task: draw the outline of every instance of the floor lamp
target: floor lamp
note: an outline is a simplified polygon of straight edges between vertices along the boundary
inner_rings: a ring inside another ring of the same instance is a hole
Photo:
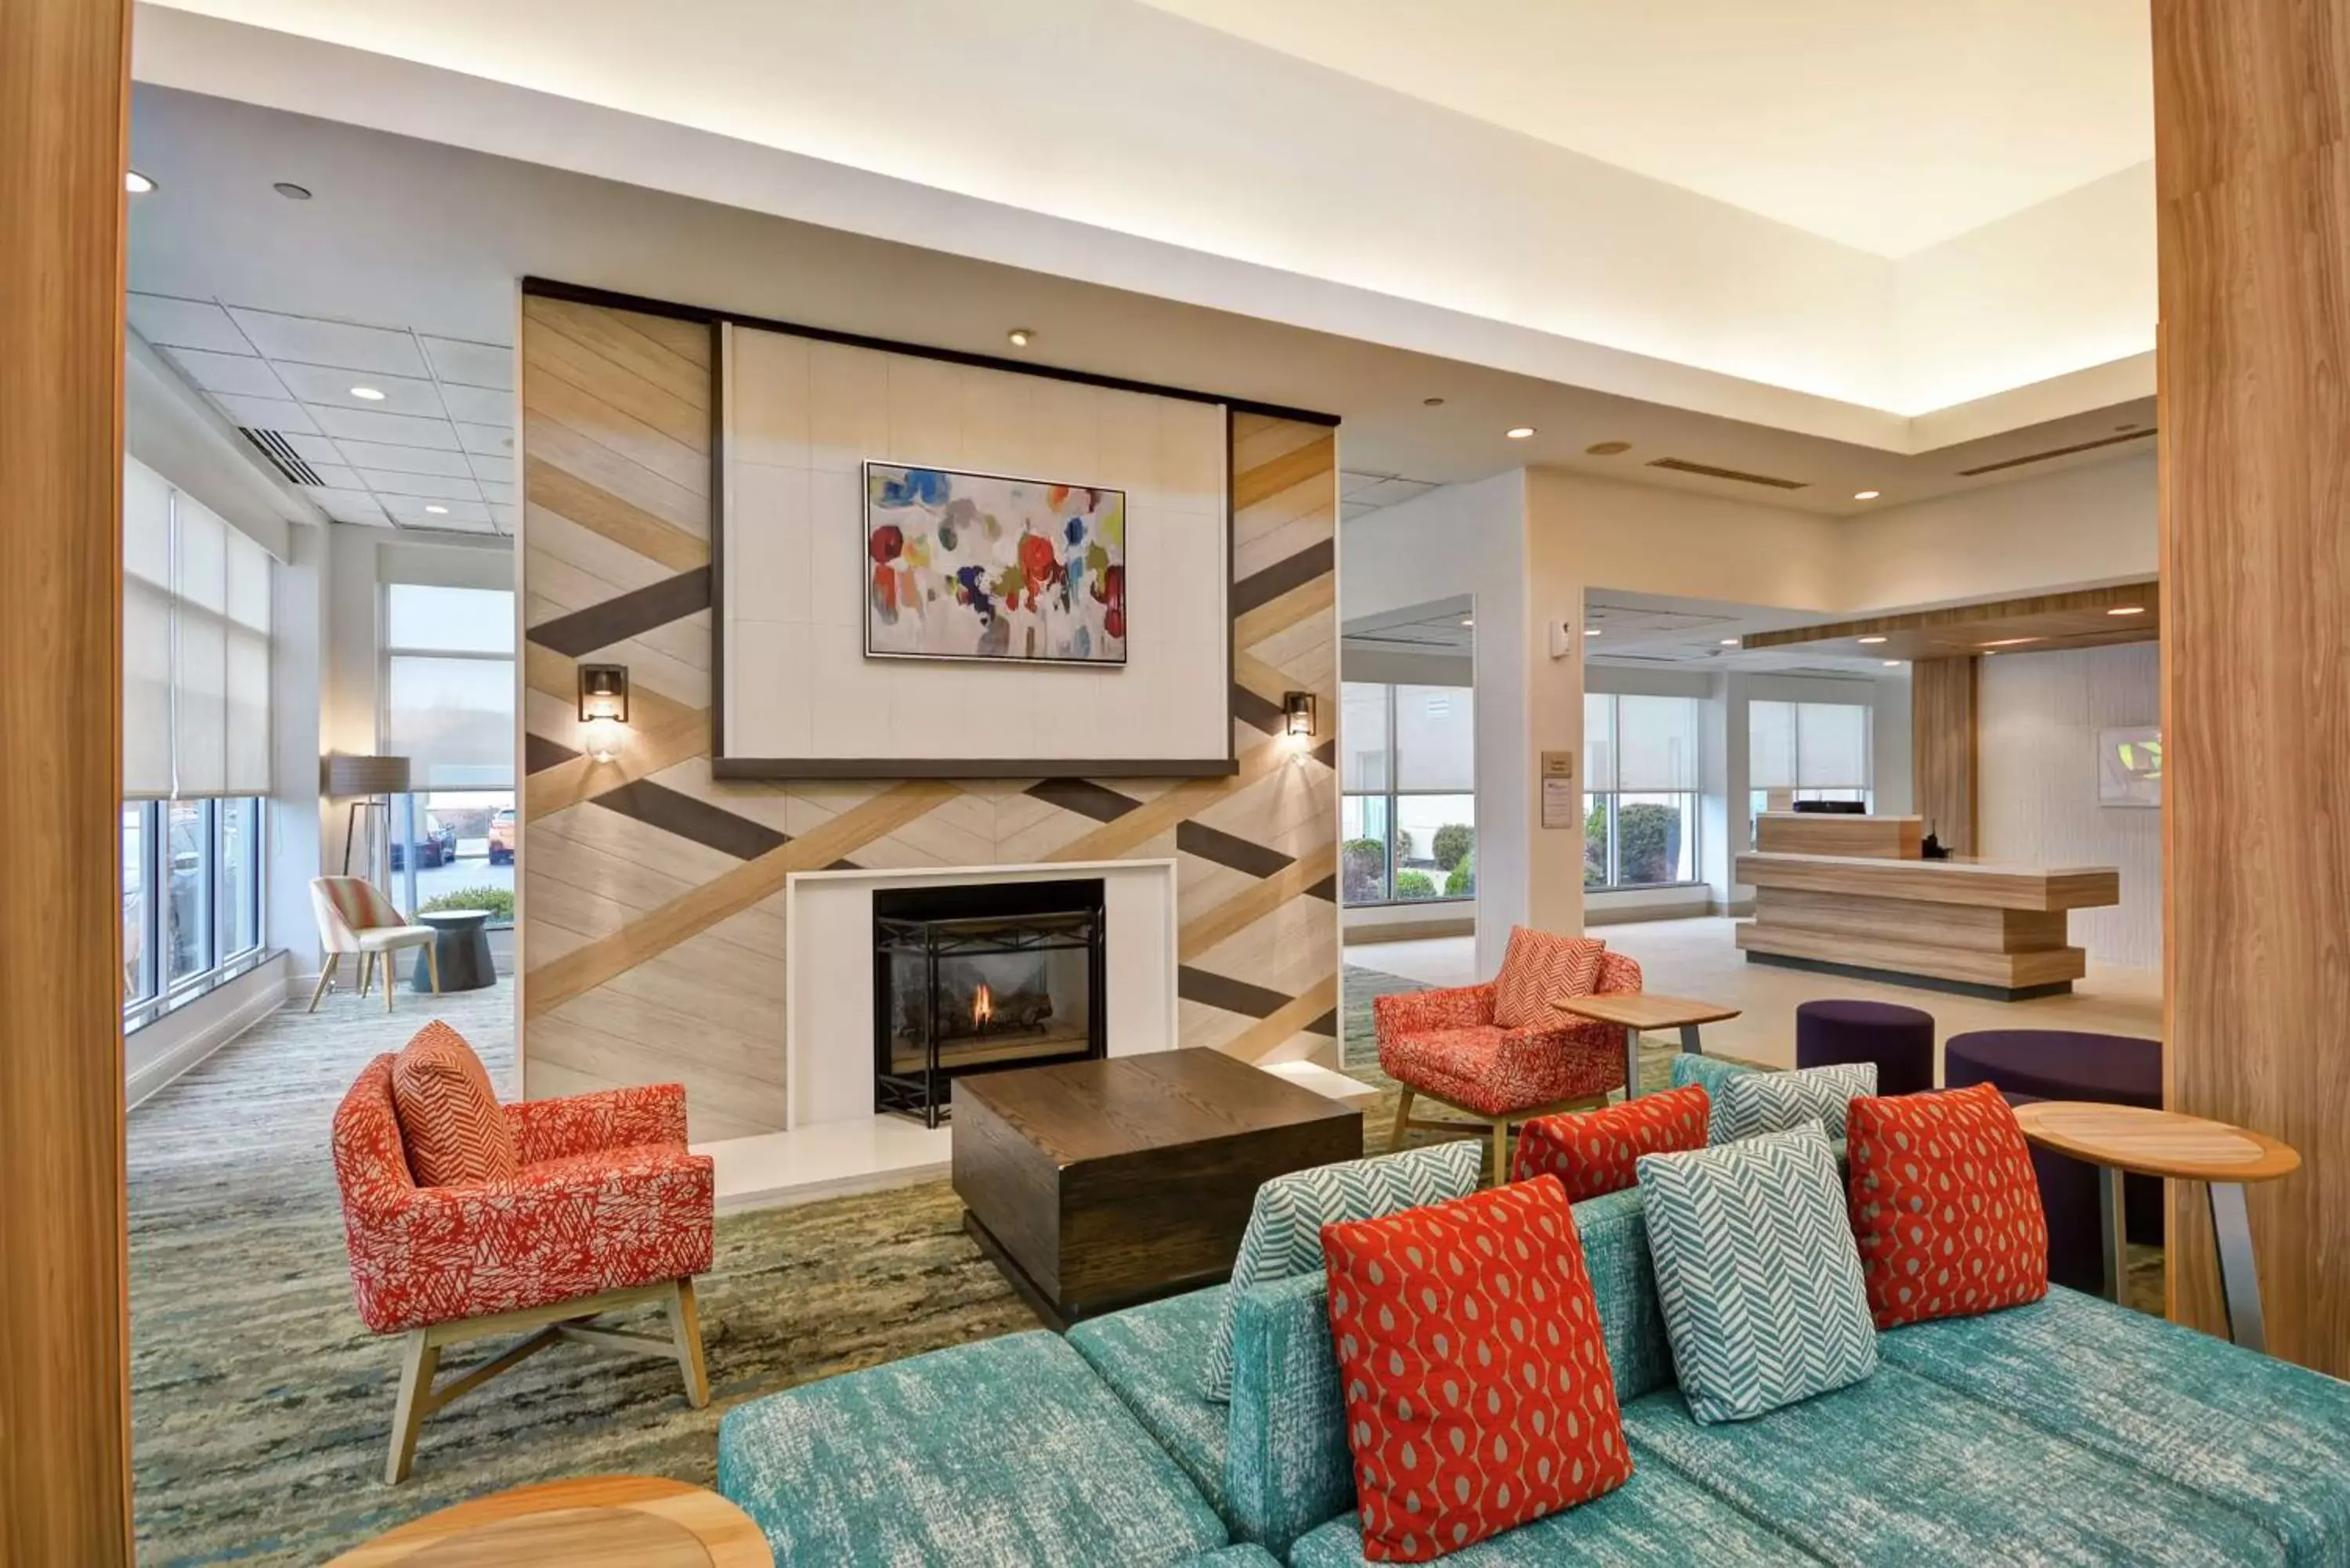
[[[375,809],[382,809],[389,836],[390,816],[389,801],[377,798],[409,793],[411,785],[410,759],[404,756],[334,753],[326,758],[324,792],[329,799],[348,799],[351,803],[348,810],[342,873],[349,876],[351,853],[360,813],[366,809],[371,825]],[[370,881],[375,879],[372,846],[366,873]]]

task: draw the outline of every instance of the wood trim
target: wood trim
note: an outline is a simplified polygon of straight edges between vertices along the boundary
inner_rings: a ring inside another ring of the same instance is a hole
[[[526,276],[521,281],[524,295],[713,326],[725,323],[803,337],[821,341],[1101,388],[1226,406],[1235,411],[1335,428],[1341,422],[1340,416],[1255,401],[1247,399],[992,355],[956,350],[637,296],[552,279]]]
[[[9,1329],[9,1366],[0,1380],[0,1563],[112,1568],[131,1563],[120,877],[120,589],[124,234],[130,14],[124,0],[9,0],[0,16],[0,472],[8,476],[9,518],[0,532],[0,579],[8,585],[9,608],[0,624],[0,810],[12,822],[41,825],[13,846],[0,888],[0,1186],[12,1207],[0,1233],[0,1319]]]
[[[2272,1354],[2337,1376],[2350,1376],[2350,1117],[2344,1115],[2342,1022],[2350,1012],[2349,839],[2341,815],[2343,759],[2350,753],[2350,669],[2340,629],[2350,612],[2350,563],[2341,522],[2350,431],[2344,420],[2341,368],[2350,348],[2350,0],[2153,0],[2151,15],[2156,148],[2161,423],[2159,564],[2164,600],[2166,1108],[2261,1131],[2299,1150],[2302,1168],[2245,1192]],[[2168,1238],[2171,1316],[2208,1333],[2227,1331],[2203,1193],[2174,1186]]]
[[[2091,612],[2100,615],[2116,607],[2150,605],[2158,593],[2158,582],[2141,582],[2110,587],[2023,597],[2012,599],[1871,617],[1833,623],[1751,633],[1741,639],[1742,650],[1796,646],[1867,636],[1884,636],[1974,626],[1983,623]],[[2147,640],[2143,633],[2120,636],[2116,640]]]
[[[1912,666],[1912,769],[1914,806],[1942,846],[1958,855],[1975,854],[1979,842],[1979,657],[1920,659]]]

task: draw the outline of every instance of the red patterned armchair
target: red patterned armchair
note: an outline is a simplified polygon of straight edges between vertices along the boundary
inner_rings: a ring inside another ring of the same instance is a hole
[[[1399,1148],[1408,1127],[1463,1128],[1473,1124],[1492,1138],[1494,1180],[1507,1179],[1510,1127],[1538,1116],[1604,1103],[1609,1091],[1625,1086],[1624,1033],[1610,1025],[1570,1019],[1547,1008],[1548,994],[1637,992],[1642,989],[1641,970],[1632,958],[1603,950],[1586,939],[1562,939],[1522,929],[1513,932],[1511,957],[1493,983],[1375,997],[1373,1013],[1380,1067],[1403,1087],[1390,1144]],[[1468,1121],[1415,1117],[1411,1112],[1417,1098],[1433,1100]],[[1566,978],[1564,967],[1577,959],[1596,961],[1596,976],[1586,985]],[[1531,962],[1521,961],[1521,948],[1538,945],[1545,950]],[[1497,1020],[1497,1006],[1505,1017],[1541,1016],[1512,1026]]]
[[[335,1113],[332,1138],[358,1312],[372,1333],[406,1334],[387,1481],[405,1480],[423,1417],[546,1345],[567,1337],[613,1350],[676,1358],[695,1407],[708,1399],[692,1280],[712,1259],[713,1162],[687,1151],[684,1089],[673,1083],[490,1106],[504,1122],[491,1132],[512,1141],[512,1174],[441,1186],[420,1185],[413,1176],[394,1094],[394,1054],[369,1063]],[[465,1339],[516,1333],[526,1335],[496,1358],[434,1390],[441,1348]],[[667,1307],[670,1332],[663,1337],[591,1325],[598,1314],[658,1303]],[[454,1042],[454,1034],[435,1024],[410,1050],[435,1033]]]

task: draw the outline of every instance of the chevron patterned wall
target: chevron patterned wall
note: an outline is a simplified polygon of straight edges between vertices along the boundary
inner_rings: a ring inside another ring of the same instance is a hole
[[[1170,857],[1178,859],[1180,1038],[1253,1060],[1336,1056],[1338,1002],[1336,758],[1336,435],[1328,426],[1237,412],[1231,417],[1236,774],[1198,779],[748,782],[713,780],[710,763],[712,325],[531,294],[523,307],[524,794],[519,867],[524,1082],[532,1096],[656,1080],[682,1080],[697,1141],[779,1130],[785,1124],[783,887],[794,870]],[[619,758],[598,764],[579,751],[575,670],[578,662],[619,662],[630,670],[631,724]],[[1276,737],[1284,692],[1317,692],[1326,732],[1310,755],[1295,755]]]

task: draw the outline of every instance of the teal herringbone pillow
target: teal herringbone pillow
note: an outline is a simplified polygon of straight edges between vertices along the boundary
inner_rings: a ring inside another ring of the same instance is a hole
[[[1378,1219],[1407,1210],[1463,1197],[1476,1190],[1484,1167],[1482,1142],[1465,1139],[1385,1156],[1314,1168],[1276,1178],[1260,1187],[1232,1270],[1232,1285],[1210,1351],[1202,1392],[1220,1402],[1231,1399],[1234,1314],[1241,1295],[1250,1285],[1319,1272],[1325,1266],[1320,1232],[1325,1224]]]
[[[1703,1424],[1744,1419],[1869,1377],[1878,1356],[1858,1254],[1834,1158],[1818,1125],[1699,1150],[1645,1156],[1637,1163],[1651,1253],[1677,1378],[1694,1418]]]
[[[1827,1141],[1844,1141],[1848,1106],[1852,1099],[1875,1096],[1877,1085],[1877,1064],[1870,1062],[1782,1072],[1744,1073],[1728,1078],[1715,1090],[1709,1141],[1725,1143],[1763,1133],[1785,1131],[1814,1123],[1819,1124]]]

